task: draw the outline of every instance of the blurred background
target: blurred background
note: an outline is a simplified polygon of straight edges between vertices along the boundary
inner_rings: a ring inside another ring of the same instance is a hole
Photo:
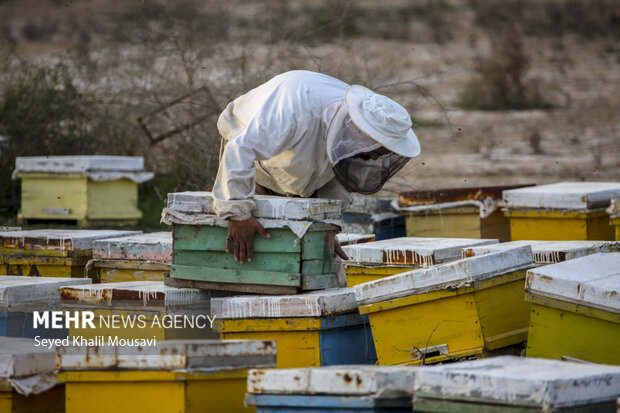
[[[410,111],[423,154],[409,163],[378,195],[393,196],[402,191],[464,186],[554,182],[564,180],[618,181],[620,175],[620,11],[617,0],[491,0],[345,1],[317,0],[284,1],[142,0],[0,0],[0,225],[13,225],[20,201],[19,182],[11,179],[16,156],[99,154],[144,156],[147,170],[157,173],[154,179],[140,186],[141,228],[151,230],[165,227],[158,222],[167,192],[210,189],[216,174],[220,140],[216,126],[217,116],[230,100],[284,71],[295,69],[319,71],[352,84],[361,84],[398,101]]]

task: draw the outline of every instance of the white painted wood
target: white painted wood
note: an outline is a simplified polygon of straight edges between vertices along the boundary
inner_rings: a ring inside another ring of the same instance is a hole
[[[35,339],[6,337],[0,337],[0,379],[8,379],[54,372],[54,349],[50,349],[43,346],[36,346]]]
[[[5,248],[26,249],[71,250],[91,250],[94,241],[100,239],[139,234],[143,231],[96,230],[47,229],[40,229],[38,230],[24,230],[5,233],[0,233],[0,246]]]
[[[171,262],[172,248],[172,232],[156,232],[150,233],[98,240],[94,241],[93,246],[93,257],[97,259],[118,259],[144,261]]]
[[[211,299],[211,313],[219,319],[275,318],[298,317],[317,317],[340,313],[355,312],[358,308],[353,289],[349,288],[336,288],[293,295],[273,296],[243,296],[215,298]]]
[[[582,305],[601,309],[620,314],[620,253],[599,253],[559,263],[528,270],[526,281],[526,291],[538,295],[544,296]]]
[[[509,356],[502,356],[471,361],[419,368],[414,372],[414,394],[418,397],[429,395],[442,398],[478,402],[482,399],[502,405],[517,405],[538,407],[546,409],[575,406],[596,402],[615,400],[620,392],[620,366],[612,366]]]
[[[530,246],[523,246],[504,251],[464,259],[431,267],[414,270],[354,286],[353,288],[359,305],[365,305],[387,300],[455,287],[470,285],[475,282],[491,278],[518,270],[527,269],[535,266]]]
[[[370,242],[375,240],[375,235],[370,233],[366,234],[346,233],[340,233],[336,235],[336,239],[340,244],[342,246],[358,244],[363,243]]]
[[[371,214],[391,212],[395,212],[392,206],[392,201],[396,200],[393,198],[385,198],[369,196],[357,195],[354,200],[351,204],[346,210],[346,212],[363,213]]]
[[[143,157],[114,156],[103,156],[93,155],[91,156],[82,155],[78,156],[46,156],[24,157],[17,157],[15,172],[42,172],[65,173],[96,171],[142,171],[144,168],[144,161]]]
[[[0,312],[32,311],[41,310],[60,306],[60,287],[66,286],[91,284],[92,280],[88,278],[81,278],[34,277],[14,276],[0,276]]]
[[[414,371],[418,368],[413,366],[353,366],[334,366],[315,368],[274,369],[250,370],[248,377],[248,393],[263,394],[331,395],[352,396],[371,396],[378,398],[412,397]]]
[[[482,245],[497,244],[499,240],[493,239],[446,238],[414,237],[402,237],[353,245],[344,246],[343,249],[349,258],[346,264],[359,265],[392,265],[402,262],[402,257],[411,256],[413,261],[417,265],[428,266],[461,259],[463,248]]]
[[[586,210],[598,208],[603,208],[609,206],[612,197],[620,197],[620,182],[561,182],[559,183],[508,190],[503,192],[503,197],[505,205],[510,209],[528,208],[582,210]]]
[[[21,227],[16,227],[0,226],[0,232],[7,232],[18,231],[22,229]]]

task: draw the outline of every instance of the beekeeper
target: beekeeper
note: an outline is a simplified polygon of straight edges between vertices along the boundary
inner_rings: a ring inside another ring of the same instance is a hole
[[[372,194],[380,190],[387,180],[403,167],[409,159],[420,154],[420,145],[412,129],[411,119],[406,109],[394,101],[359,85],[349,85],[330,76],[308,71],[291,71],[279,75],[231,102],[219,117],[217,126],[225,144],[213,189],[214,209],[219,217],[229,220],[226,252],[234,251],[234,259],[241,263],[252,260],[254,232],[268,238],[269,234],[252,215],[255,194],[341,199],[345,208],[354,199],[354,193]],[[339,257],[347,258],[338,244],[335,249]]]

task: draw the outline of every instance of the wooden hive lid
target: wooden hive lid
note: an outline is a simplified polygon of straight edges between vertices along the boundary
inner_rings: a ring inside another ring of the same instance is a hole
[[[0,226],[0,232],[8,232],[19,231],[23,228],[19,227],[16,227]]]
[[[156,232],[152,233],[133,235],[124,237],[110,238],[94,241],[93,246],[93,257],[99,259],[118,259],[144,261],[172,262],[172,232]]]
[[[37,250],[56,250],[63,251],[92,250],[93,242],[98,239],[109,238],[143,233],[140,231],[98,230],[47,229],[41,229],[37,230],[25,230],[0,233],[0,247],[14,249]]]
[[[604,253],[620,251],[620,242],[608,241],[529,241],[521,240],[491,245],[470,247],[463,250],[463,256],[476,256],[504,250],[520,246],[531,245],[535,263],[540,264],[550,264],[569,260],[597,253]]]
[[[36,345],[36,340],[27,338],[0,337],[0,380],[31,376],[54,372],[54,349],[50,349],[46,346]]]
[[[303,368],[250,370],[248,377],[248,393],[263,394],[329,395],[354,396],[371,396],[377,398],[412,397],[414,372],[418,368],[413,366],[364,366],[352,365],[350,366],[333,366],[317,368]]]
[[[375,240],[375,234],[362,234],[344,233],[336,234],[336,239],[340,244],[342,246],[351,245],[369,242]]]
[[[75,173],[93,171],[111,171],[136,172],[143,171],[144,167],[144,157],[114,156],[84,155],[78,156],[49,156],[17,157],[15,172],[41,172],[64,173]]]
[[[462,400],[483,404],[487,402],[496,404],[551,409],[574,406],[616,399],[620,391],[620,367],[595,364],[578,363],[555,360],[517,357],[513,356],[502,356],[437,366],[431,366],[415,370],[414,393],[417,397],[429,396],[434,398]]]
[[[97,370],[165,370],[179,371],[212,370],[217,371],[243,368],[270,367],[275,366],[276,350],[276,345],[274,341],[251,340],[221,340],[194,339],[190,340],[170,340],[158,341],[155,345],[145,346],[113,345],[97,345],[87,346],[77,345],[57,347],[56,352],[56,369],[62,371]]]
[[[404,264],[411,265],[432,265],[460,259],[462,255],[462,248],[481,245],[496,244],[498,240],[492,239],[448,238],[409,237],[402,237],[345,246],[343,248],[349,258],[346,264],[354,265],[358,264],[365,265],[371,264],[392,265]]]
[[[523,246],[500,252],[474,257],[467,258],[427,268],[423,268],[402,273],[354,286],[353,288],[359,305],[365,305],[393,299],[452,288],[457,288],[519,270],[530,268],[534,265],[530,246]]]
[[[212,298],[211,303],[211,313],[219,319],[275,318],[292,317],[317,317],[340,313],[355,312],[358,308],[353,289],[349,288],[336,288],[293,295],[271,296],[243,296]]]
[[[565,301],[580,305],[597,308],[615,313],[620,315],[620,253],[599,253],[572,260],[544,266],[529,270],[526,279],[526,291],[536,295],[540,295]]]
[[[7,276],[0,276],[0,311],[31,311],[39,309],[43,309],[60,303],[60,288],[66,286],[91,284],[92,280],[88,278],[75,278],[41,277]]]
[[[611,197],[620,197],[620,182],[562,182],[552,184],[509,190],[503,192],[503,197],[505,204],[508,208],[563,209],[574,210],[586,210],[606,207],[610,205]]]

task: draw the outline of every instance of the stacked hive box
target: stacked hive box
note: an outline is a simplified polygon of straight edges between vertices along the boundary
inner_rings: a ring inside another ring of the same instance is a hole
[[[254,410],[243,406],[248,368],[269,367],[275,364],[275,343],[268,341],[169,340],[150,347],[92,346],[57,347],[56,367],[59,371],[58,377],[66,386],[66,413],[131,413],[138,412],[161,413],[177,413],[241,412]]]
[[[610,223],[615,229],[615,240],[620,242],[620,197],[615,197],[612,201],[610,206],[607,211],[610,215]]]
[[[17,157],[14,178],[21,179],[22,206],[18,218],[29,221],[36,220],[53,220],[76,221],[80,227],[103,223],[126,224],[136,223],[142,215],[138,207],[138,184],[153,178],[153,173],[144,171],[144,159],[139,157],[95,156],[47,156],[45,157]]]
[[[90,261],[87,269],[89,277],[100,282],[145,281],[163,281],[165,272],[169,272],[172,259],[172,234],[168,232],[158,232],[117,238],[98,240],[93,243],[93,260]]]
[[[257,413],[287,412],[334,412],[338,411],[355,412],[378,412],[411,411],[414,367],[398,366],[337,366],[335,367],[267,370],[250,370],[248,377],[248,393],[245,400],[248,405],[255,406]]]
[[[268,239],[256,234],[254,238],[254,259],[243,264],[235,261],[232,253],[225,253],[228,221],[219,219],[213,212],[211,192],[187,192],[168,195],[168,204],[164,212],[164,221],[173,225],[173,262],[170,275],[165,281],[168,285],[183,286],[194,286],[207,289],[275,294],[297,293],[301,290],[314,290],[335,287],[337,281],[334,272],[334,237],[340,222],[340,201],[316,199],[287,198],[260,196],[255,197],[256,208],[252,212],[271,235]]]
[[[0,337],[0,412],[7,413],[65,413],[65,396],[64,387],[56,378],[54,372],[54,350],[43,346],[37,346],[34,339]]]
[[[347,209],[343,211],[343,231],[347,232],[360,234],[373,233],[377,240],[389,239],[406,236],[405,218],[399,215],[394,209],[392,205],[393,199],[358,195],[354,201]]]
[[[67,338],[68,329],[62,328],[56,329],[38,325],[35,327],[33,323],[33,311],[41,311],[60,310],[60,299],[59,288],[63,286],[90,284],[91,279],[59,278],[39,278],[16,276],[5,276],[0,278],[0,336],[34,338],[38,336],[42,338]]]
[[[423,368],[415,370],[414,398],[413,407],[415,411],[456,413],[468,412],[615,412],[615,400],[620,392],[620,368],[613,366],[583,364],[541,359],[527,359],[506,356]]]
[[[212,329],[209,317],[210,299],[214,293],[198,289],[166,287],[163,282],[149,281],[133,281],[92,285],[63,287],[60,291],[62,308],[66,310],[82,310],[91,311],[95,314],[94,328],[70,326],[69,336],[91,339],[103,336],[107,342],[108,337],[117,337],[127,339],[154,339],[158,340],[184,338],[216,338],[217,334]],[[193,325],[185,323],[184,317],[195,321]],[[121,320],[135,320],[132,324]],[[173,324],[173,320],[182,320],[177,324]],[[116,323],[112,324],[116,318]]]
[[[461,260],[424,269],[420,269],[357,285],[354,289],[360,313],[368,314],[380,365],[430,363],[470,356],[479,357],[523,342],[526,338],[530,306],[523,299],[525,271],[534,265],[530,247],[521,247],[506,251]]]
[[[521,186],[504,186],[459,188],[404,192],[399,194],[398,203],[400,213],[407,217],[407,237],[452,237],[475,238],[496,238],[503,242],[510,240],[510,226],[508,221],[503,215],[500,209],[502,200],[502,191],[507,189],[521,187]]]
[[[462,255],[462,249],[476,245],[496,244],[497,240],[464,239],[454,238],[412,238],[402,238],[364,243],[360,245],[353,245],[342,247],[349,258],[345,263],[345,268],[348,286],[352,287],[356,285],[414,269],[443,263],[460,259]]]
[[[609,224],[609,216],[605,210],[610,205],[611,197],[620,197],[620,183],[590,182],[563,182],[547,185],[504,191],[505,215],[510,219],[511,233],[512,240],[614,240],[614,229]]]
[[[53,277],[84,277],[84,267],[92,255],[92,245],[94,240],[142,233],[139,231],[89,230],[60,230],[47,229],[43,230],[29,230],[0,233],[0,275],[15,275]]]
[[[620,253],[590,255],[569,261],[541,267],[528,271],[526,283],[526,299],[532,302],[527,353],[528,357],[562,358],[567,357],[607,364],[620,364],[620,353],[619,349],[620,337]]]
[[[245,339],[276,340],[278,347],[277,367],[281,368],[286,367],[309,367],[342,364],[375,364],[376,355],[367,317],[359,314],[354,294],[352,289],[331,289],[324,291],[320,291],[287,296],[244,296],[212,299],[211,309],[224,339]]]

